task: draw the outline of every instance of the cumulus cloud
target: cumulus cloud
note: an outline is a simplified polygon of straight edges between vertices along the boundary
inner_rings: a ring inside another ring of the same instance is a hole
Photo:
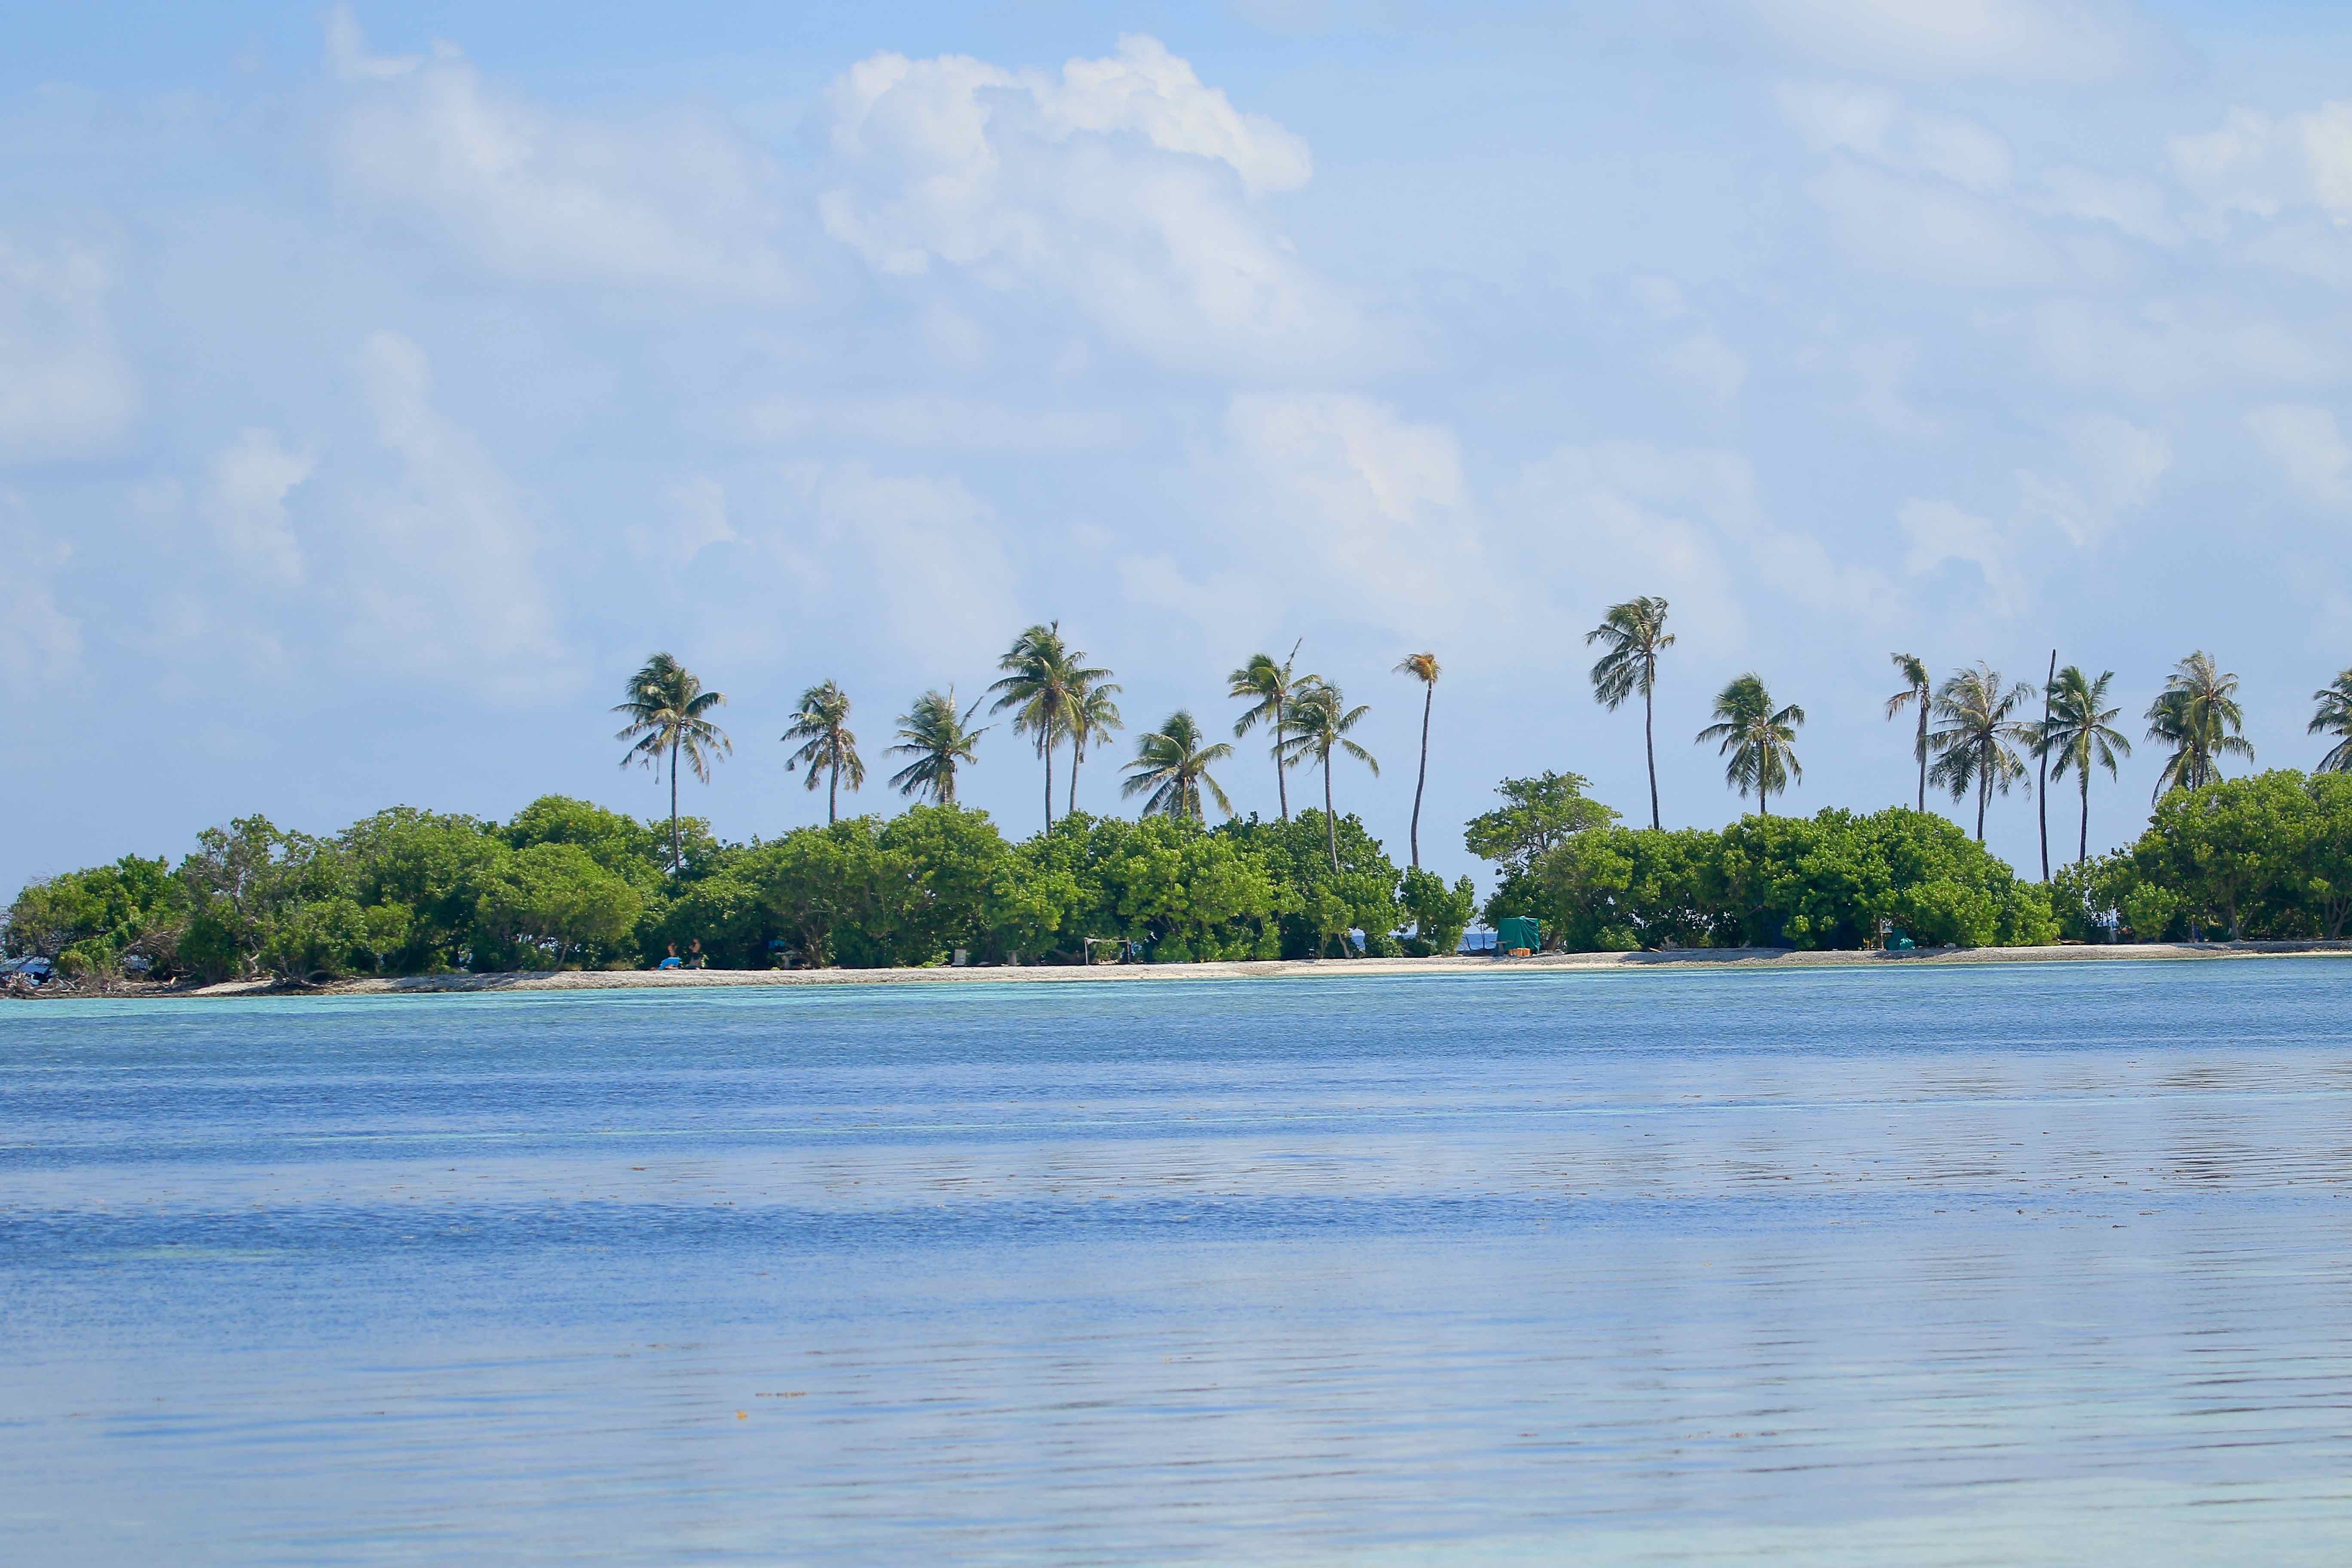
[[[498,272],[529,280],[682,289],[728,300],[774,303],[802,292],[790,251],[796,228],[768,160],[725,121],[683,110],[620,124],[558,116],[489,87],[462,54],[445,45],[427,57],[370,56],[347,7],[339,7],[330,22],[330,55],[346,97],[334,135],[334,165],[347,192],[372,205],[409,217],[464,247]]]
[[[2010,184],[2015,161],[2006,140],[1973,119],[1909,109],[1895,93],[1881,88],[1843,83],[1781,83],[1775,95],[1783,114],[1812,153],[1843,152],[1902,173],[1936,176],[1980,193],[1999,192]]]
[[[303,559],[286,505],[289,494],[310,477],[316,463],[313,456],[288,448],[271,430],[252,426],[213,459],[205,504],[217,542],[238,563],[275,582],[292,584],[303,578]]]
[[[116,347],[105,303],[113,283],[109,269],[96,252],[65,244],[45,251],[0,239],[0,464],[88,457],[105,448],[125,429],[140,409],[137,378]]]
[[[2252,313],[2236,300],[2153,300],[2132,305],[2067,299],[2046,300],[2032,309],[2026,336],[2043,368],[2064,380],[2106,386],[2137,397],[2159,397],[2214,387],[2303,385],[2333,380],[2340,360],[2319,338],[2274,317]]]
[[[37,528],[22,496],[0,491],[0,553],[5,553],[8,568],[0,574],[0,675],[16,690],[69,682],[80,673],[82,643],[80,622],[59,606],[54,577],[71,554],[71,545],[49,531]]]
[[[2124,5],[2112,0],[1748,0],[1755,14],[1785,42],[1811,58],[1853,68],[1925,79],[1990,78],[2021,81],[2096,81],[2140,69],[2157,57],[2157,39]]]
[[[2258,444],[2297,493],[2323,506],[2338,507],[2352,504],[2352,443],[2347,443],[2333,411],[2315,405],[2281,404],[2256,408],[2245,415],[2245,424]]]
[[[1927,283],[1990,288],[2045,286],[2061,280],[2069,271],[2070,260],[2010,205],[1943,182],[1921,181],[1856,163],[1837,163],[1808,181],[1804,188],[1828,216],[1832,238],[1858,263],[1872,269]]]
[[[463,681],[470,690],[512,704],[563,694],[578,686],[579,669],[557,635],[554,612],[536,569],[537,534],[522,499],[478,441],[434,407],[428,358],[415,343],[393,332],[378,331],[363,343],[356,367],[378,438],[401,468],[398,483],[355,499],[352,515],[349,595],[355,613],[344,635],[354,650],[371,664],[392,670]]]
[[[735,429],[743,438],[761,443],[818,438],[845,439],[913,448],[1042,453],[1082,450],[1119,445],[1129,437],[1128,422],[1118,414],[1098,409],[1025,409],[982,400],[945,395],[908,395],[892,397],[781,398],[752,405],[735,419]]]
[[[1240,111],[1153,38],[1126,37],[1114,58],[1070,61],[1057,77],[953,56],[920,60],[887,53],[858,62],[827,90],[835,180],[818,203],[826,230],[886,274],[915,276],[940,263],[964,269],[998,291],[1043,289],[1066,298],[1109,339],[1167,363],[1193,368],[1322,362],[1354,348],[1363,331],[1357,309],[1301,263],[1257,197],[1303,185],[1312,170],[1306,143],[1269,119]]]
[[[820,536],[837,557],[845,552],[856,561],[880,605],[892,644],[906,655],[941,669],[969,668],[1000,644],[1007,627],[1021,623],[1013,574],[993,508],[953,477],[879,474],[855,462],[814,470],[805,477],[806,501]]]
[[[2151,180],[2113,176],[2079,167],[2059,166],[2042,173],[2041,189],[2029,202],[2035,210],[2050,216],[2109,226],[2130,237],[2167,248],[2181,244],[2186,237],[2182,227],[2173,216],[2165,192]]]

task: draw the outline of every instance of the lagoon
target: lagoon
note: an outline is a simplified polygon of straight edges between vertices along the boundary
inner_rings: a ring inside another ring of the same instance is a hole
[[[0,1553],[12,1561],[375,1563],[464,1557],[635,1562],[1801,1562],[2344,1561],[2352,1526],[2352,964],[2314,960],[1744,973],[1579,973],[1209,982],[23,1004],[0,1012]]]

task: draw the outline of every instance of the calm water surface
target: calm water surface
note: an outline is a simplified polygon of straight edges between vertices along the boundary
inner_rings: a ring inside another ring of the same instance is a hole
[[[813,1562],[1690,1563],[2347,1562],[2352,1550],[2352,963],[2304,960],[1781,973],[1615,974],[17,1005],[0,1011],[0,1557],[18,1563],[363,1562],[428,1559]]]

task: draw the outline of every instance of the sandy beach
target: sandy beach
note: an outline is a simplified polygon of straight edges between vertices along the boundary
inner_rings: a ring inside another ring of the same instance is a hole
[[[1405,974],[1475,974],[1498,977],[1571,971],[1730,969],[1755,971],[1804,968],[2352,956],[2352,940],[1920,950],[1908,952],[1801,951],[1761,948],[1553,954],[1520,959],[1466,957],[1205,963],[1182,964],[739,971],[576,971],[357,979],[317,987],[282,988],[262,982],[228,983],[193,990],[157,989],[114,994],[226,997],[273,994],[377,994],[766,986],[1104,983],[1273,979]]]

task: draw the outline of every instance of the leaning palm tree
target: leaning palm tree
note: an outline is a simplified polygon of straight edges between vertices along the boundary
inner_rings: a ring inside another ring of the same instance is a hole
[[[2081,800],[2081,824],[2078,838],[2078,864],[2087,860],[2088,792],[2093,766],[2103,766],[2116,778],[2118,754],[2127,757],[2132,750],[2126,738],[2110,726],[2121,709],[2106,705],[2113,671],[2106,671],[2094,680],[2076,666],[2069,666],[2058,671],[2046,690],[2048,716],[2032,736],[2037,755],[2053,762],[2053,776],[2063,779],[2070,768],[2076,772]]]
[[[637,763],[658,771],[666,760],[670,778],[670,830],[674,873],[682,866],[682,844],[678,828],[677,767],[682,759],[700,782],[709,783],[710,762],[719,756],[731,755],[731,742],[706,715],[727,700],[722,693],[705,690],[699,679],[664,651],[651,657],[629,680],[624,702],[612,709],[630,721],[614,739],[633,742],[620,765]]]
[[[1370,710],[1367,705],[1347,708],[1341,689],[1318,678],[1303,683],[1286,707],[1281,722],[1283,762],[1293,766],[1312,758],[1320,767],[1323,776],[1328,850],[1334,873],[1339,872],[1331,782],[1333,752],[1341,751],[1361,762],[1378,777],[1379,766],[1372,755],[1348,735]]]
[[[888,780],[904,795],[925,792],[940,805],[952,805],[956,799],[956,772],[959,764],[975,765],[974,742],[991,726],[971,729],[971,721],[980,708],[980,699],[959,715],[953,686],[946,692],[926,691],[898,721],[900,744],[887,749],[890,754],[909,754],[916,759]]]
[[[1596,700],[1613,711],[1638,690],[1644,701],[1644,743],[1654,829],[1661,826],[1654,748],[1654,690],[1659,653],[1675,643],[1675,635],[1664,631],[1668,605],[1661,598],[1643,596],[1610,607],[1601,624],[1585,636],[1586,644],[1604,643],[1609,650],[1592,666],[1590,675]]]
[[[1138,755],[1124,770],[1134,776],[1124,781],[1122,794],[1129,797],[1150,791],[1142,813],[1204,821],[1203,791],[1228,817],[1234,815],[1229,798],[1209,772],[1210,765],[1234,754],[1229,742],[1202,746],[1203,734],[1188,710],[1171,713],[1159,730],[1138,736]]]
[[[1924,813],[1929,756],[1928,725],[1932,701],[1932,683],[1927,666],[1914,655],[1895,652],[1889,657],[1906,683],[1904,689],[1888,699],[1884,709],[1889,721],[1897,718],[1907,705],[1916,708],[1916,732],[1915,742],[1915,759],[1918,769],[1916,809]]]
[[[1954,800],[1963,800],[1973,788],[1978,796],[1976,840],[1983,843],[1985,814],[1990,794],[1996,789],[2004,794],[2027,773],[2011,743],[2032,743],[2035,727],[2014,717],[2019,708],[2038,694],[2032,683],[2019,682],[2004,688],[2000,673],[1981,662],[1975,668],[1960,670],[1946,679],[1936,698],[1935,712],[1942,726],[1930,733],[1929,744],[1937,758],[1929,772],[1930,781],[1949,789]]]
[[[2316,764],[2315,772],[2352,772],[2352,668],[2340,672],[2331,684],[2312,693],[2317,708],[2307,727],[2306,733],[2325,733],[2336,737],[2336,742]]]
[[[1410,654],[1395,667],[1394,673],[1408,675],[1423,682],[1425,688],[1419,766],[1410,834],[1412,866],[1418,869],[1418,823],[1425,783],[1431,710],[1433,700],[1433,689],[1441,673],[1439,662],[1433,652]]]
[[[1089,744],[1124,727],[1122,717],[1113,698],[1122,687],[1107,679],[1108,670],[1073,670],[1072,688],[1066,727],[1074,746],[1066,807],[1076,810],[1076,789],[1079,766]]]
[[[1296,675],[1294,666],[1301,637],[1287,658],[1278,664],[1265,652],[1257,653],[1229,676],[1229,696],[1251,703],[1235,722],[1234,732],[1238,739],[1261,721],[1267,725],[1272,743],[1270,750],[1276,763],[1278,797],[1281,819],[1287,823],[1286,770],[1289,765],[1283,760],[1284,716],[1295,692],[1316,677]]]
[[[2235,698],[2239,678],[2218,670],[2213,657],[2200,649],[2181,661],[2146,714],[2150,723],[2147,738],[2164,742],[2174,749],[2160,773],[2154,796],[2160,798],[2172,788],[2199,789],[2220,779],[2219,759],[2229,753],[2252,759],[2254,748],[2242,738],[2242,711]]]
[[[806,788],[814,791],[823,772],[828,781],[828,825],[837,821],[837,794],[845,774],[851,790],[862,789],[866,769],[856,750],[856,738],[845,726],[851,705],[848,698],[835,682],[828,680],[804,690],[783,741],[803,742],[787,760],[787,773],[806,765]]]
[[[1760,815],[1768,816],[1769,794],[1786,791],[1791,780],[1801,781],[1802,771],[1794,752],[1795,730],[1806,721],[1803,710],[1792,704],[1776,710],[1760,677],[1750,671],[1730,681],[1716,698],[1713,710],[1719,722],[1699,731],[1695,742],[1719,742],[1719,755],[1727,756],[1726,780],[1744,798],[1752,789],[1758,796]]]
[[[1052,825],[1051,795],[1053,752],[1069,728],[1073,695],[1088,680],[1108,677],[1108,671],[1082,668],[1083,653],[1068,648],[1059,634],[1057,622],[1026,627],[998,663],[1003,676],[988,689],[998,695],[992,711],[1013,710],[1014,732],[1029,734],[1043,762],[1045,822],[1049,832]]]

